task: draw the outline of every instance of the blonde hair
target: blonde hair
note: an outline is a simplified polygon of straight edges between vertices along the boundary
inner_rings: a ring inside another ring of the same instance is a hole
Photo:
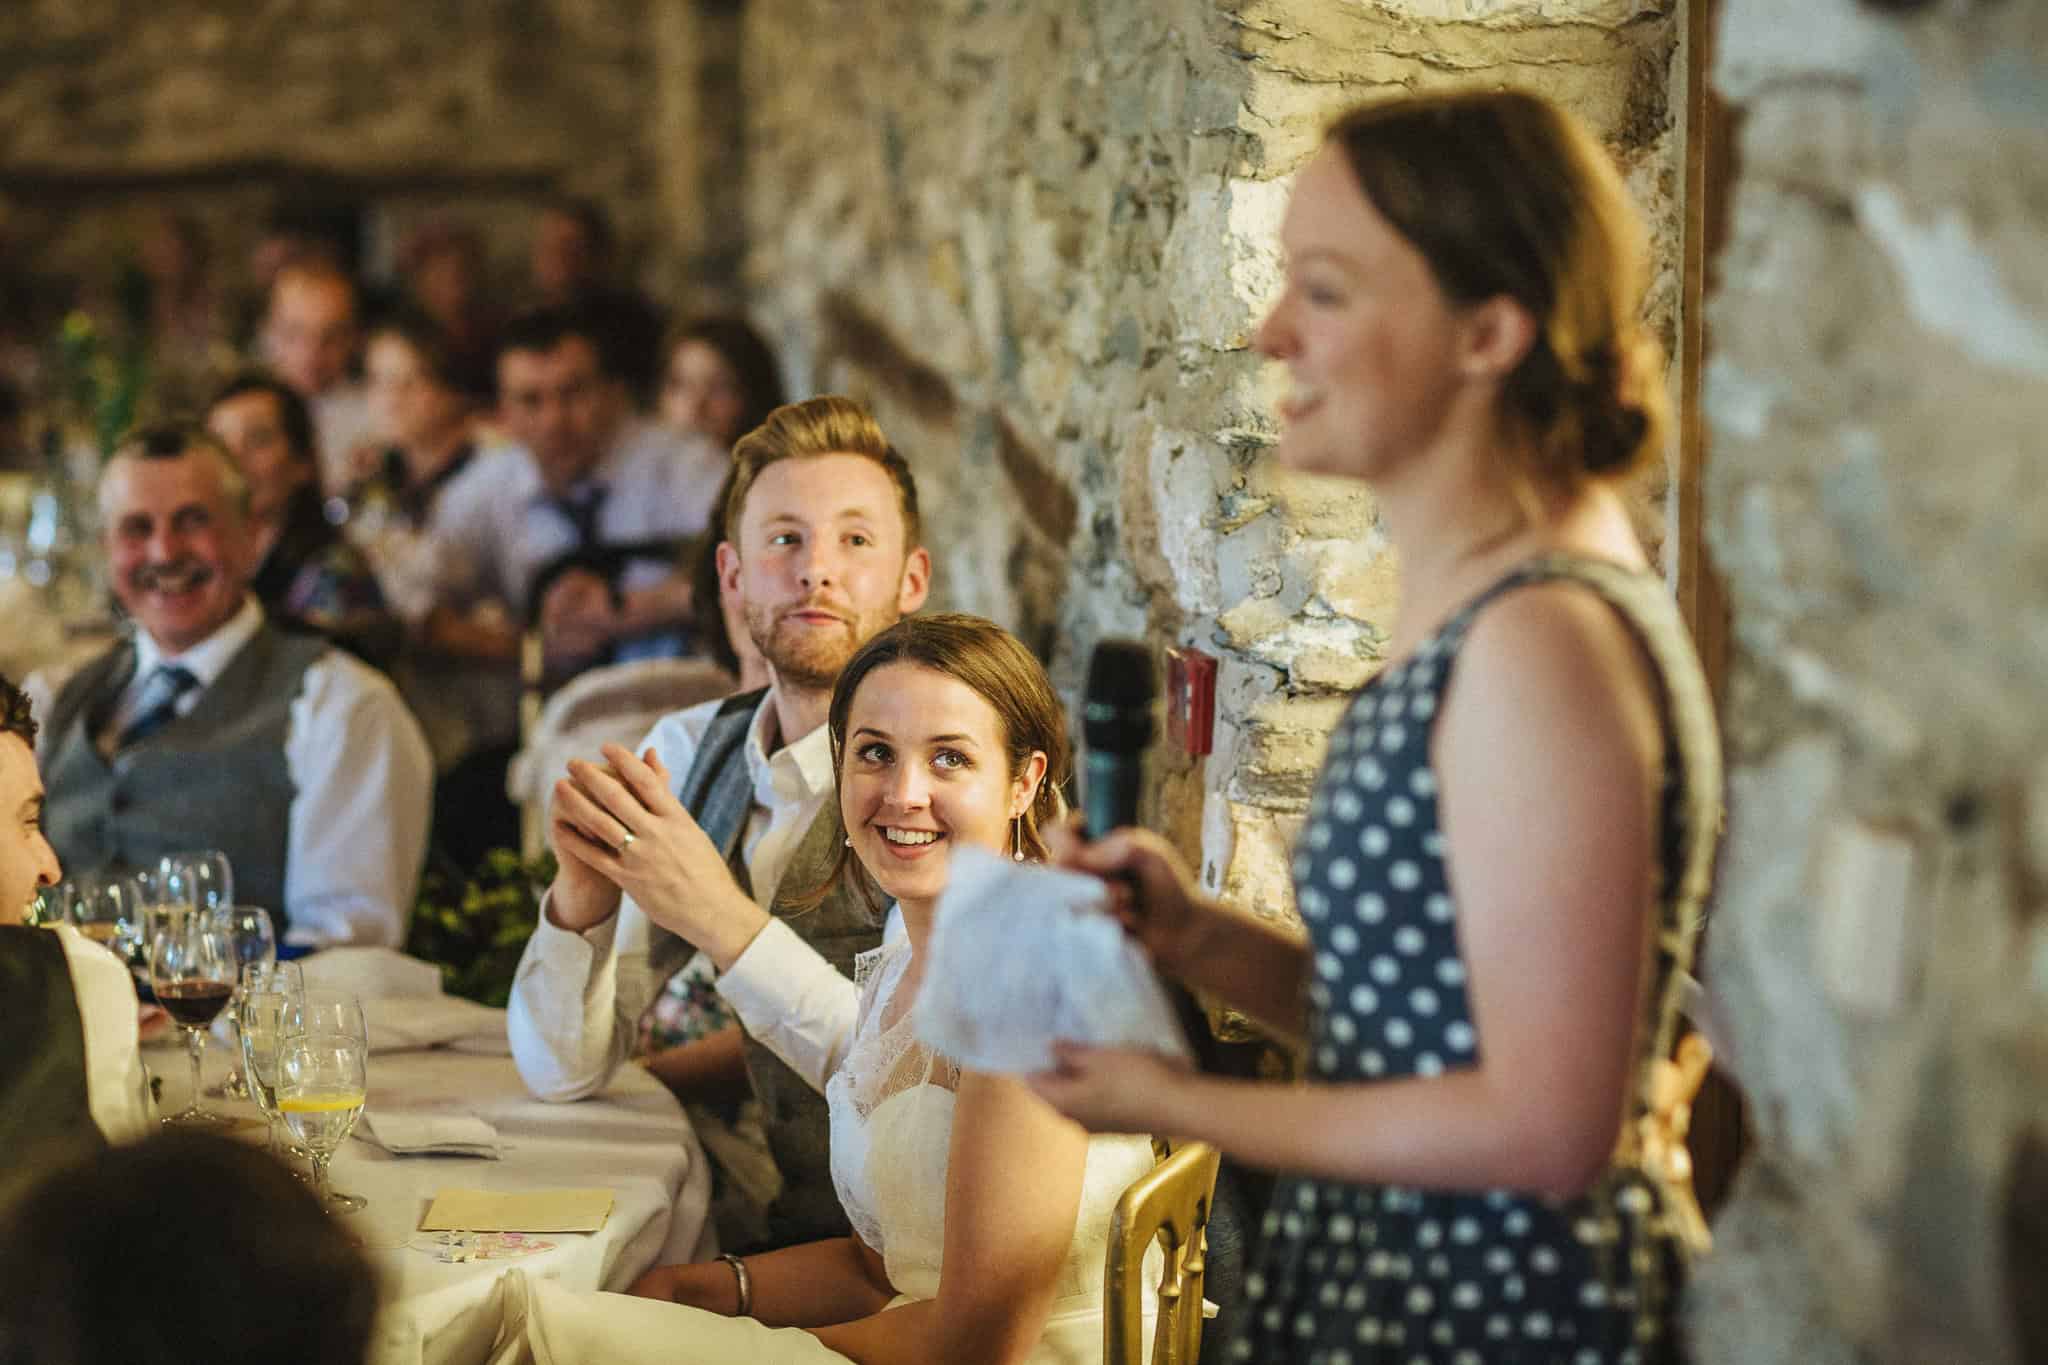
[[[774,408],[761,424],[734,444],[730,488],[724,508],[724,523],[728,540],[737,537],[746,496],[762,471],[780,461],[842,454],[868,458],[882,467],[895,487],[904,525],[906,552],[922,543],[916,486],[906,461],[884,435],[871,413],[857,401],[841,396],[823,396]]]
[[[1519,471],[1555,488],[1624,475],[1660,444],[1667,416],[1661,349],[1640,322],[1647,253],[1644,229],[1610,158],[1574,117],[1542,97],[1512,90],[1437,94],[1366,105],[1334,121],[1326,139],[1342,151],[1371,205],[1426,259],[1440,288],[1455,303],[1470,304],[1505,295],[1524,307],[1536,323],[1536,339],[1502,388],[1503,413],[1526,435],[1530,467]]]

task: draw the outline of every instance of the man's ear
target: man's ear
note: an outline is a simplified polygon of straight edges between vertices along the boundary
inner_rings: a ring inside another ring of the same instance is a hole
[[[1525,306],[1508,295],[1498,294],[1468,309],[1463,322],[1463,335],[1458,366],[1469,378],[1501,380],[1514,371],[1537,341],[1537,321]]]
[[[722,591],[737,594],[739,589],[740,556],[730,541],[721,541],[714,552],[718,579]]]
[[[921,546],[913,550],[906,558],[900,581],[898,608],[900,614],[908,615],[919,609],[927,599],[930,585],[931,563],[928,551]]]

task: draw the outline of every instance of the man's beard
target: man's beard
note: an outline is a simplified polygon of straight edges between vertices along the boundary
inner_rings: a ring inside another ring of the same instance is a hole
[[[900,613],[886,610],[863,615],[853,614],[850,621],[842,612],[842,629],[828,630],[783,625],[777,610],[749,605],[744,609],[748,632],[780,684],[807,691],[830,691],[846,664],[864,643],[900,619]],[[803,605],[787,611],[805,610]]]

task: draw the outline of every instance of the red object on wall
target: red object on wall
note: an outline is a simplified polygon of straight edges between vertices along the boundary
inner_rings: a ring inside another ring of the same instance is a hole
[[[1215,658],[1192,646],[1168,649],[1167,723],[1170,740],[1188,754],[1198,756],[1210,754],[1212,748],[1214,699],[1217,662]]]

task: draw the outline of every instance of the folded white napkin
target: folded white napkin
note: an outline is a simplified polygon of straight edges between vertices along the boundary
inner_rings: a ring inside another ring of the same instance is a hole
[[[497,1132],[489,1122],[473,1115],[441,1110],[401,1111],[371,1105],[363,1113],[355,1134],[394,1154],[440,1153],[499,1158],[500,1152]]]
[[[458,997],[436,996],[369,997],[363,1000],[371,1053],[446,1047],[456,1051],[502,1055],[509,1054],[504,1011]]]
[[[1099,1046],[1134,1046],[1187,1058],[1189,1050],[1170,999],[1143,953],[1105,911],[1105,887],[1094,877],[1013,861],[976,847],[954,849],[948,886],[936,910],[924,980],[913,1010],[916,1034],[928,1045],[970,1069],[1016,1074],[1043,1071],[1052,1065],[1050,1045],[1056,1038]]]
[[[299,960],[308,989],[352,992],[361,999],[441,995],[442,985],[438,967],[387,947],[343,945],[321,949]]]

